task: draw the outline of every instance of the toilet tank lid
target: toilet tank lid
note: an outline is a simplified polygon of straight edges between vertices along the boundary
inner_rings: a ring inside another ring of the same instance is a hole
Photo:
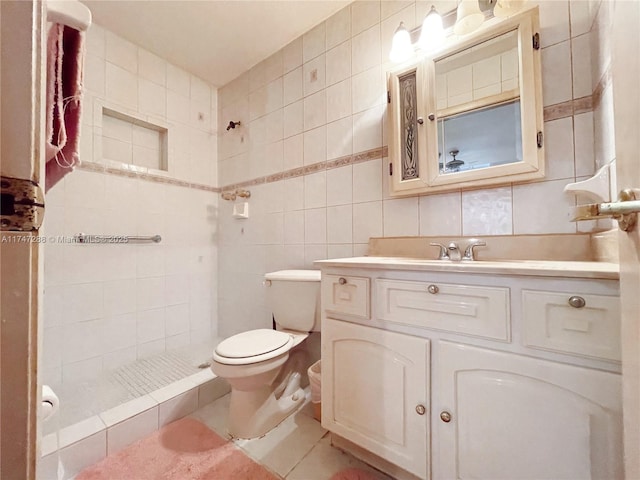
[[[321,270],[282,270],[280,271],[265,273],[265,280],[293,281],[319,282],[321,279]]]

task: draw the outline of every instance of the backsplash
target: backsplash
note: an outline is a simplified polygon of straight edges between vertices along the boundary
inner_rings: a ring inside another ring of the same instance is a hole
[[[594,120],[592,97],[601,77],[592,73],[592,52],[594,45],[592,26],[600,8],[599,1],[539,1],[540,11],[544,105],[552,120],[545,122],[546,178],[539,182],[486,189],[397,199],[388,197],[386,147],[386,71],[392,66],[387,60],[393,33],[401,20],[410,30],[420,23],[432,3],[421,1],[356,1],[219,90],[219,125],[241,120],[240,128],[220,132],[218,147],[220,187],[251,184],[250,219],[240,221],[231,217],[232,202],[220,202],[220,278],[233,278],[220,286],[220,332],[224,335],[271,324],[270,315],[264,301],[261,283],[265,271],[283,268],[312,268],[314,260],[365,254],[369,237],[393,236],[502,235],[572,233],[609,228],[592,222],[569,223],[569,209],[576,199],[563,193],[564,185],[591,176],[608,155],[594,146],[611,119]],[[369,151],[380,151],[380,156],[364,162],[341,161]],[[434,3],[442,13],[455,8],[454,0]],[[242,302],[247,295],[259,300],[254,303]]]

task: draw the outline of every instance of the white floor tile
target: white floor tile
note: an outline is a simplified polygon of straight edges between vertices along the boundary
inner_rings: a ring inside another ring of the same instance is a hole
[[[304,413],[298,412],[285,419],[282,423],[261,438],[249,440],[240,440],[235,442],[253,458],[281,476],[286,476],[305,456],[324,435],[327,431],[315,420]]]
[[[286,477],[287,480],[328,480],[331,476],[340,471],[347,468],[358,468],[369,472],[380,480],[389,480],[391,478],[347,454],[331,446],[330,441],[330,435],[326,435],[311,451]]]

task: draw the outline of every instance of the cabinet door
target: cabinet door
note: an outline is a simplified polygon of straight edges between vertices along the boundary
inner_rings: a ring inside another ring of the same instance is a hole
[[[434,421],[437,425],[434,437],[438,439],[437,456],[434,460],[434,477],[445,479],[554,479],[622,479],[622,459],[621,386],[620,375],[440,341],[437,375],[439,393],[434,404]],[[439,412],[450,412],[450,423],[443,422]]]
[[[427,478],[429,404],[428,378],[429,340],[422,339],[326,318],[323,323],[322,340],[322,423],[324,427],[414,474],[422,478]]]

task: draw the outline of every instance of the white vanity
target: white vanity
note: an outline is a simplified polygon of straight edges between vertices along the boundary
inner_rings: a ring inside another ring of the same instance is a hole
[[[620,362],[620,321],[618,295],[618,265],[594,262],[493,261],[455,262],[379,257],[361,257],[316,262],[322,269],[322,425],[333,433],[334,444],[352,451],[397,478],[444,479],[553,479],[622,478],[622,420]]]

